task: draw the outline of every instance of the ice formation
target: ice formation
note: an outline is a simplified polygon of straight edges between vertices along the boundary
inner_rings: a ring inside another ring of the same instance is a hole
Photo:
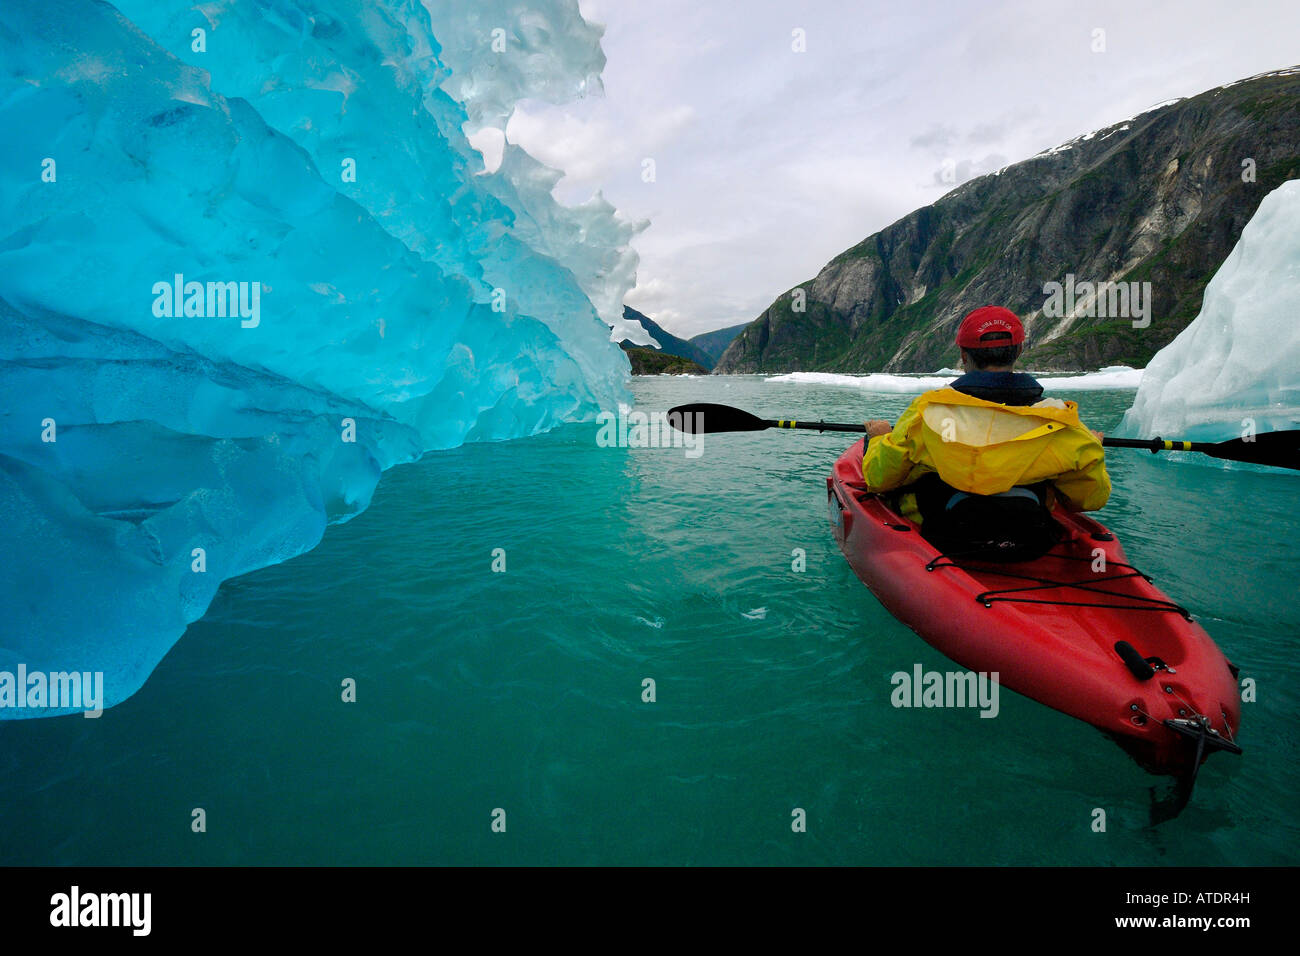
[[[796,372],[773,376],[764,380],[770,382],[791,382],[849,387],[864,391],[889,394],[920,394],[927,390],[944,388],[963,373],[958,370],[945,369],[928,375],[906,375],[886,373],[871,373],[863,375],[850,375],[835,373]],[[1108,366],[1095,372],[1064,376],[1036,375],[1046,391],[1062,391],[1128,389],[1137,388],[1143,377],[1143,371],[1125,366]]]
[[[1300,323],[1297,319],[1297,304],[1300,300],[1300,181],[1287,181],[1264,198],[1231,253],[1207,285],[1200,314],[1149,363],[1132,407],[1118,430],[1128,436],[1218,441],[1241,437],[1248,433],[1300,428]]]
[[[313,548],[327,526],[364,510],[384,468],[460,442],[530,435],[624,401],[627,361],[610,336],[624,337],[621,300],[634,281],[633,224],[598,197],[578,208],[561,207],[549,194],[558,175],[509,144],[500,169],[488,174],[466,133],[505,120],[520,97],[577,95],[598,85],[600,31],[580,20],[575,0],[462,4],[405,0],[219,0],[194,7],[180,0],[46,0],[0,6],[0,402],[0,672],[102,672],[107,706],[131,696],[226,579]],[[0,719],[59,713],[0,706]]]

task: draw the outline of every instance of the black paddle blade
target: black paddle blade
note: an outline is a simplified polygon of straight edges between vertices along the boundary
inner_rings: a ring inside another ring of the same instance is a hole
[[[1300,470],[1300,430],[1287,430],[1256,434],[1252,439],[1236,439],[1211,445],[1204,446],[1205,453],[1217,458],[1291,469]]]
[[[770,423],[740,409],[725,405],[709,403],[695,403],[673,407],[667,414],[668,423],[677,430],[689,433],[713,433],[763,430],[772,427]]]

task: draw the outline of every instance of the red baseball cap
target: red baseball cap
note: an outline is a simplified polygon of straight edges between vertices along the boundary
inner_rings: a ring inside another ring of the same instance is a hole
[[[975,349],[1004,347],[1008,345],[1017,345],[1024,342],[1025,336],[1023,325],[1015,313],[1005,308],[996,306],[984,306],[971,311],[963,320],[957,332],[956,343],[960,348]],[[1003,338],[986,341],[980,341],[981,336],[990,332],[1010,332],[1010,340]]]

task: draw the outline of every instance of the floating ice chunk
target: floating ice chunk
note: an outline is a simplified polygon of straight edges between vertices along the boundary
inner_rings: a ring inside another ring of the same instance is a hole
[[[1300,181],[1287,181],[1263,199],[1231,253],[1207,285],[1200,315],[1151,360],[1131,409],[1126,414],[1118,430],[1125,435],[1215,441],[1237,438],[1250,429],[1259,432],[1300,428],[1300,322],[1296,319],[1300,290]]]
[[[910,375],[885,373],[871,373],[862,375],[810,372],[795,372],[766,378],[766,382],[788,382],[839,386],[886,394],[919,394],[929,390],[947,387],[963,373],[954,370],[945,374]],[[1142,379],[1143,371],[1123,366],[1111,366],[1096,372],[1070,376],[1039,375],[1038,379],[1046,391],[1058,390],[1127,389],[1136,388]]]

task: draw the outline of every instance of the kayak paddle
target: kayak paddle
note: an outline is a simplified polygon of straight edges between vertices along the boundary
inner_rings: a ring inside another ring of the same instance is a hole
[[[1131,439],[1106,437],[1101,441],[1105,447],[1140,448],[1155,452],[1172,450],[1197,452],[1221,459],[1300,470],[1300,429],[1259,433],[1251,438],[1241,438],[1215,443],[1160,439]],[[673,407],[668,413],[669,424],[681,431],[692,433],[709,433],[759,431],[774,427],[823,431],[865,433],[865,424],[854,424],[762,419],[738,408],[714,403],[694,403]]]

